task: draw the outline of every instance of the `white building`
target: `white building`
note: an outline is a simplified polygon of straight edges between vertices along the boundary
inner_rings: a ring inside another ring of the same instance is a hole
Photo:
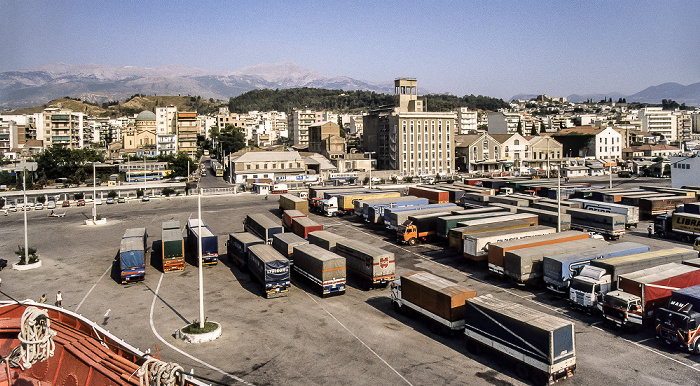
[[[647,107],[639,111],[639,117],[642,123],[642,131],[652,133],[658,133],[664,137],[667,141],[672,142],[677,141],[677,120],[672,111],[668,110],[664,110],[660,107]]]
[[[677,157],[671,156],[670,158],[671,172],[671,182],[673,188],[681,188],[684,186],[700,186],[700,156],[687,157],[675,156]]]
[[[327,121],[333,119],[324,119],[328,116],[323,112],[308,110],[294,110],[289,116],[288,131],[289,129],[289,139],[292,145],[302,145],[300,146],[308,145],[309,137],[309,126],[310,126],[316,123]],[[335,117],[335,122],[337,122],[337,114]]]
[[[457,120],[455,129],[457,134],[466,134],[477,130],[478,122],[477,111],[472,111],[465,107],[460,107],[457,111]]]
[[[176,133],[177,112],[177,108],[173,105],[165,107],[155,107],[156,121],[156,128],[157,134],[172,134]]]
[[[518,132],[518,124],[520,123],[521,117],[520,113],[502,112],[492,112],[488,114],[488,134],[513,134]],[[523,124],[523,133],[526,134],[525,129]]]

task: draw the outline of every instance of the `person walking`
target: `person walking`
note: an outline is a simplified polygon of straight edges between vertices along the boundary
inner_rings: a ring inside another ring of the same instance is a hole
[[[47,297],[46,299],[46,294],[42,294],[42,295],[39,300],[39,303],[43,304],[46,303]]]
[[[56,304],[58,307],[62,307],[62,296],[61,291],[58,291],[56,295]]]
[[[648,237],[651,238],[653,233],[653,226],[650,224],[647,229],[648,231]]]

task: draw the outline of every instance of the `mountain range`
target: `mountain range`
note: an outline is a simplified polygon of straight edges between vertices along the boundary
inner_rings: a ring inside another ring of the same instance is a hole
[[[328,77],[290,62],[277,63],[265,63],[247,67],[231,72],[217,72],[179,65],[171,65],[155,67],[115,66],[96,64],[73,65],[54,63],[21,70],[0,72],[0,111],[41,105],[58,98],[68,96],[95,103],[123,100],[135,94],[156,95],[186,95],[225,100],[251,90],[268,88],[272,89],[304,87],[351,90],[365,90],[383,93],[393,93],[392,82],[374,83],[343,77]],[[606,97],[614,100],[623,97],[629,102],[660,103],[662,99],[672,99],[680,103],[696,106],[700,105],[700,82],[686,86],[675,83],[665,83],[660,85],[649,87],[635,94],[627,95],[617,93],[582,95],[571,95],[567,97],[569,101],[580,102],[590,99],[597,101]],[[536,95],[518,94],[511,99],[530,99]]]

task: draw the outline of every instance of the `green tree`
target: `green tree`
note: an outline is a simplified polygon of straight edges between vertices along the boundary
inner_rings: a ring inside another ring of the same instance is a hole
[[[520,119],[518,122],[517,128],[517,132],[521,135],[523,135],[523,127],[522,122]]]
[[[171,161],[172,176],[174,177],[178,176],[183,177],[187,177],[188,169],[191,173],[196,170],[196,166],[194,162],[190,158],[186,152],[179,152]]]
[[[227,124],[220,134],[218,139],[221,145],[222,150],[227,153],[232,153],[240,150],[246,147],[246,143],[245,136],[242,129],[235,126],[231,124]]]

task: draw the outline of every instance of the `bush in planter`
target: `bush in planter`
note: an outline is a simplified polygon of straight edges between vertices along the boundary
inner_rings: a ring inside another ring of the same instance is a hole
[[[110,198],[115,198],[117,196],[117,192],[113,190],[110,190],[107,195]]]
[[[164,189],[163,187],[161,194],[167,197],[175,193],[175,191],[174,189],[169,187],[165,187]]]
[[[74,199],[78,200],[80,199],[84,199],[84,194],[82,193],[75,193],[74,195]]]
[[[34,248],[29,248],[29,260],[27,261],[25,252],[24,247],[20,247],[16,252],[15,250],[15,254],[19,256],[19,260],[18,264],[21,265],[31,264],[36,263],[39,259],[38,255],[36,254],[37,250]]]

